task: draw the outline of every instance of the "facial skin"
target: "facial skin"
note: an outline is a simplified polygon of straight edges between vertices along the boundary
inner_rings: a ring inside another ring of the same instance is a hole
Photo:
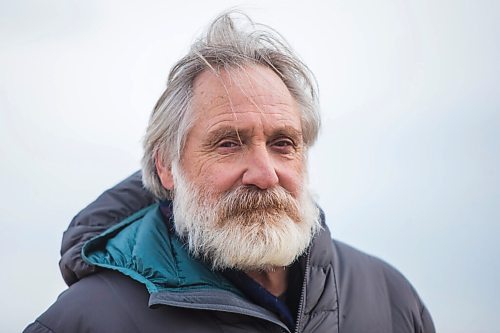
[[[194,82],[194,95],[192,105],[196,119],[186,141],[180,164],[186,178],[196,186],[208,188],[217,193],[221,193],[241,185],[252,185],[262,190],[280,186],[297,198],[303,185],[305,166],[305,149],[302,137],[300,114],[296,103],[283,82],[271,69],[260,66],[248,66],[242,69],[222,71],[218,77],[211,71],[207,70],[201,73]],[[164,187],[171,190],[175,186],[170,166],[157,165],[160,178]]]
[[[317,210],[305,186],[305,147],[303,141],[298,107],[282,80],[270,69],[260,66],[248,66],[239,70],[222,71],[218,76],[207,70],[201,73],[194,82],[194,95],[192,104],[195,120],[187,138],[180,162],[172,166],[164,166],[157,159],[157,170],[164,187],[174,191],[174,213],[176,217],[176,229],[179,234],[187,236],[190,249],[194,255],[208,256],[216,267],[241,269],[275,296],[281,295],[287,288],[287,266],[305,250],[313,236],[320,228],[317,218]],[[265,192],[285,191],[278,203],[256,209],[244,209],[233,215],[234,209],[243,203],[243,196],[237,197],[233,204],[223,205],[229,195],[235,199],[236,190],[245,188],[262,191],[251,206],[264,201]],[[221,204],[227,208],[221,210]]]

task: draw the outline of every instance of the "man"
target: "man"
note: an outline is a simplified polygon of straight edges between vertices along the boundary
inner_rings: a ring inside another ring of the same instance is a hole
[[[217,18],[206,33],[172,69],[166,89],[154,109],[145,137],[142,175],[143,189],[138,173],[106,192],[74,218],[63,240],[61,267],[64,278],[70,286],[46,312],[27,328],[27,332],[434,332],[431,318],[415,291],[402,275],[385,263],[337,241],[332,241],[323,217],[307,189],[306,153],[316,139],[320,124],[314,80],[307,67],[300,62],[276,33],[261,29],[247,18],[240,18],[249,25],[242,27],[231,12]]]

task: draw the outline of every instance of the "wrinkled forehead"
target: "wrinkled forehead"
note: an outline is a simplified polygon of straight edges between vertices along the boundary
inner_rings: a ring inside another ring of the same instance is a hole
[[[209,69],[205,70],[196,77],[193,86],[193,106],[204,108],[216,108],[222,105],[229,105],[233,106],[248,103],[257,105],[261,104],[268,105],[287,105],[296,109],[296,103],[285,84],[275,72],[268,68],[261,65],[252,65],[237,68],[223,69],[216,71]]]

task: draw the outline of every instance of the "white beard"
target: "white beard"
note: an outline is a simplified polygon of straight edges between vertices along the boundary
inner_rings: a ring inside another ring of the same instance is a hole
[[[231,268],[245,271],[254,270],[268,270],[281,266],[288,266],[306,250],[315,234],[320,230],[319,211],[307,190],[303,189],[300,198],[296,199],[281,186],[264,191],[251,186],[241,186],[222,194],[214,194],[209,188],[197,188],[186,181],[178,167],[173,166],[172,171],[175,186],[174,190],[173,209],[176,232],[186,240],[190,252],[193,256],[210,262],[213,269],[222,269]]]

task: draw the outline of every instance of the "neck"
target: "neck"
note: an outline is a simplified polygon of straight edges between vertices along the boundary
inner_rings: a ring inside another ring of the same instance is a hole
[[[245,271],[245,273],[273,295],[277,297],[281,296],[287,289],[288,285],[288,271],[287,267],[275,267],[265,270]]]

